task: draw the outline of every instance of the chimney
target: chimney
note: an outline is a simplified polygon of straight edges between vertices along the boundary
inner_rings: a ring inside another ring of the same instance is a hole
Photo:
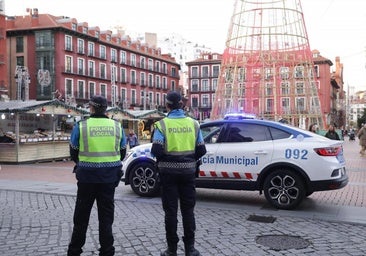
[[[37,8],[33,8],[33,12],[31,11],[30,11],[32,22],[31,20],[32,26],[33,27],[35,27],[39,25],[39,21],[38,10]]]

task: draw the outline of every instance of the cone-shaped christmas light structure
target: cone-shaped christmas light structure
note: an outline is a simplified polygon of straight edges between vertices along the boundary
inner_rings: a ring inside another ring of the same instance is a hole
[[[294,125],[304,128],[313,122],[323,127],[324,123],[318,95],[318,86],[314,77],[315,73],[311,49],[309,43],[300,0],[236,0],[227,38],[225,51],[224,51],[219,80],[215,95],[215,98],[211,114],[211,119],[222,118],[224,114],[231,112],[242,112],[255,114],[260,118],[275,120],[285,120]]]

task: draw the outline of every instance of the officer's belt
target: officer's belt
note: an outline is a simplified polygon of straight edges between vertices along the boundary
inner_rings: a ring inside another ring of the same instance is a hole
[[[181,169],[192,168],[196,168],[196,162],[158,162],[158,167],[161,168],[168,168]]]

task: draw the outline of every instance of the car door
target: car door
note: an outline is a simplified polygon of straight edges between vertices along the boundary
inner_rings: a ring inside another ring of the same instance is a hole
[[[239,122],[234,122],[228,124],[225,130],[225,134],[217,144],[211,161],[215,164],[213,175],[218,179],[227,179],[251,181],[256,181],[259,174],[262,169],[271,163],[274,147],[273,141],[271,138],[269,130],[267,126],[253,123]]]

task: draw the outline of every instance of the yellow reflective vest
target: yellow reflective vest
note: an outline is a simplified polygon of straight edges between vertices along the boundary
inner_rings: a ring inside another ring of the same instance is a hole
[[[79,145],[80,143],[79,152],[79,162],[100,163],[104,163],[120,161],[120,141],[122,137],[122,128],[120,123],[114,120],[106,118],[90,118],[80,122],[79,125],[80,132]]]
[[[189,117],[185,117],[183,118],[165,118],[156,123],[156,127],[164,134],[165,138],[165,150],[166,154],[173,155],[185,155],[194,154],[199,129],[199,125],[196,121]]]

